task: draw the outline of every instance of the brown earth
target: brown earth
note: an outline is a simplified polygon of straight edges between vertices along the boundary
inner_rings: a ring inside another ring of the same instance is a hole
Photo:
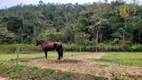
[[[0,80],[8,80],[8,79],[0,76]]]
[[[117,64],[112,63],[93,61],[87,59],[91,58],[89,59],[94,58],[96,58],[97,59],[105,55],[108,55],[104,53],[89,53],[91,54],[77,56],[65,57],[63,57],[65,58],[59,61],[56,59],[47,59],[49,60],[42,59],[34,59],[27,62],[21,62],[21,64],[32,66],[36,66],[42,68],[48,68],[60,70],[65,71],[75,72],[88,74],[89,75],[93,75],[107,77],[108,80],[114,80],[118,79],[125,80],[142,80],[142,67],[130,66],[125,66]]]

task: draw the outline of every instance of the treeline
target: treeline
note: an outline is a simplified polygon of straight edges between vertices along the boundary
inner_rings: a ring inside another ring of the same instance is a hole
[[[31,5],[25,5],[21,4],[5,9],[1,9],[0,12],[0,44],[4,44],[23,43],[34,43],[36,39],[42,39],[48,41],[60,41],[64,43],[74,43],[82,46],[83,45],[94,45],[100,43],[110,43],[119,44],[125,47],[126,44],[137,44],[142,43],[142,7],[133,3],[129,4],[122,0],[115,0],[117,1],[113,1],[110,3],[104,2],[100,3],[84,4],[61,4],[45,3],[39,0],[39,4],[35,5],[29,4]]]

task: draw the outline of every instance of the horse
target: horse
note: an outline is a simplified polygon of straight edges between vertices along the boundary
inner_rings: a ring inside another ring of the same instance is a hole
[[[46,61],[47,59],[48,50],[49,51],[51,51],[56,50],[58,54],[58,59],[59,61],[62,57],[63,59],[63,47],[62,43],[58,42],[46,42],[43,40],[37,40],[36,42],[36,46],[38,46],[40,44],[42,46],[43,52],[44,50]]]

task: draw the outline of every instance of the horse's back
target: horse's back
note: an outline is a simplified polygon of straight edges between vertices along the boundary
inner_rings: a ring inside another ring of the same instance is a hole
[[[54,44],[62,46],[61,45],[63,44],[59,42],[55,42]]]
[[[43,49],[47,51],[51,51],[54,50],[54,43],[47,43],[47,44],[43,46]]]
[[[58,42],[48,42],[44,48],[44,50],[51,51],[56,49],[60,47],[62,47],[62,43]]]

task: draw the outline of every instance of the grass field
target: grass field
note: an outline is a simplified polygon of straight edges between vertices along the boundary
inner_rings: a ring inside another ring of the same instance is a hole
[[[19,52],[19,59],[21,60],[25,59],[24,60],[28,59],[39,58],[44,58],[45,57],[43,51],[42,53],[38,53],[26,54],[20,54]],[[0,61],[7,61],[16,59],[17,55],[16,53],[12,54],[0,54]],[[89,52],[64,52],[64,56],[68,56],[81,55],[87,54]],[[48,58],[57,58],[58,56],[59,55],[55,52],[48,52]]]
[[[85,74],[70,72],[64,72],[60,70],[48,69],[43,69],[35,67],[27,66],[17,65],[19,66],[15,65],[10,65],[11,61],[16,59],[17,54],[16,53],[14,54],[0,54],[0,76],[9,77],[10,79],[19,80],[42,80],[40,79],[45,80],[107,80],[103,77],[97,76]],[[44,53],[35,53],[37,54],[31,53],[33,54],[19,54],[19,59],[22,60],[27,60],[35,58],[44,58]],[[82,55],[90,53],[88,52],[64,52],[64,57],[69,56]],[[48,54],[48,58],[57,58],[57,56],[58,56],[56,52],[49,52]],[[8,64],[4,63],[2,62],[8,62]]]
[[[87,74],[83,74],[79,72],[78,73],[70,72],[65,72],[59,69],[55,70],[51,68],[48,69],[44,68],[42,69],[41,67],[37,68],[36,65],[32,66],[30,66],[24,65],[26,66],[18,65],[13,65],[13,61],[17,60],[16,59],[16,52],[14,55],[14,53],[12,54],[0,54],[0,75],[6,77],[7,75],[10,79],[14,79],[25,80],[31,79],[33,80],[37,79],[41,80],[39,79],[62,80],[105,80],[106,76],[102,76],[98,77],[99,76],[94,76],[92,75],[97,73],[93,73],[88,75],[88,72]],[[108,62],[106,61],[119,64],[128,65],[142,66],[142,52],[106,52],[106,54],[99,59],[92,59],[95,60],[94,64],[96,65],[96,66],[93,65],[93,68],[90,67],[89,64],[86,66],[89,66],[89,69],[92,69],[91,72],[94,68],[96,69],[100,69],[96,72],[99,72],[99,70],[101,75],[102,71],[104,71],[107,73],[105,74],[110,74],[109,78],[110,76],[113,80],[117,79],[116,80],[120,79],[121,80],[121,78],[125,80],[130,79],[131,79],[132,76],[134,80],[138,80],[137,79],[139,76],[141,80],[142,78],[141,74],[137,74],[137,73],[141,73],[141,69],[139,68],[135,69],[136,72],[133,72],[133,70],[131,70],[133,66],[129,66],[126,68],[119,65],[114,65],[118,67],[116,68],[118,69],[114,70],[110,68],[114,68],[110,66],[113,64],[107,65],[103,65],[102,69],[97,62],[98,60],[99,61]],[[19,54],[19,59],[22,63],[23,58],[25,60],[33,59],[34,58],[44,58],[44,54],[43,52],[41,53],[23,54]],[[64,55],[64,57],[69,56],[82,55],[90,53],[88,52],[65,52]],[[58,56],[56,52],[49,52],[48,54],[48,58],[56,58],[57,60],[57,56]],[[83,69],[78,67],[81,64],[77,65],[76,63],[74,63],[77,68],[83,70],[84,68]],[[105,70],[105,67],[109,68],[110,70],[109,71]],[[102,54],[98,52],[96,56]],[[42,64],[39,65],[45,64],[44,63],[44,59]],[[29,62],[25,61],[24,63],[28,63]],[[63,61],[64,65],[65,64],[69,62],[64,63]],[[36,64],[39,64],[37,63],[33,62]],[[96,61],[97,63],[98,65],[98,66],[96,64]],[[82,61],[81,61],[82,63],[84,62]],[[89,62],[90,61],[86,62],[89,63]],[[46,65],[51,65],[49,64],[48,64]],[[92,61],[91,64],[92,66]],[[71,68],[73,67],[72,65]],[[124,70],[127,69],[126,71]],[[125,73],[123,74],[120,73]],[[46,61],[45,63],[47,63]],[[11,64],[12,62],[12,66]],[[70,62],[69,64],[71,64]],[[55,63],[54,65],[56,65]],[[63,67],[62,65],[61,67]],[[102,75],[104,75],[103,73]],[[38,62],[38,59],[37,60]],[[50,61],[49,62],[50,64]],[[113,71],[110,71],[111,70]]]
[[[101,61],[104,61],[116,63],[126,65],[142,66],[142,52],[108,52],[107,55],[106,55],[101,58],[97,60]]]

